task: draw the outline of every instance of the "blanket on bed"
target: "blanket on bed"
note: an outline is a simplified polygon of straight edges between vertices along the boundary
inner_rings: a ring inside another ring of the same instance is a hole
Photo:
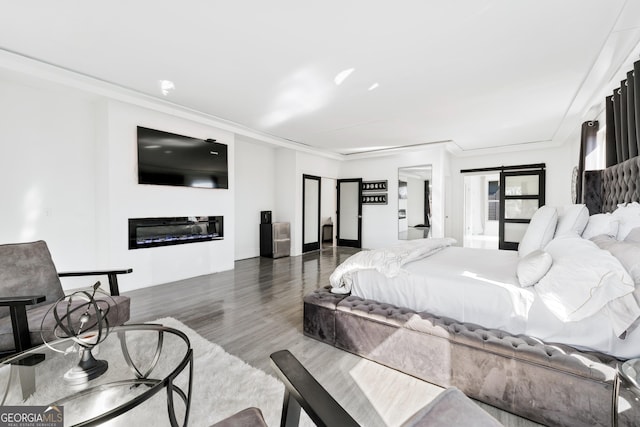
[[[336,268],[330,277],[331,293],[345,294],[350,292],[353,282],[352,273],[359,270],[374,269],[388,277],[396,277],[402,270],[402,266],[409,262],[426,257],[446,247],[453,245],[457,241],[452,238],[428,238],[407,241],[390,247],[379,249],[361,251],[351,256]]]

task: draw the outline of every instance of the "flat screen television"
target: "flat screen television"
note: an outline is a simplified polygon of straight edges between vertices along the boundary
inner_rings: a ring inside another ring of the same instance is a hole
[[[138,183],[147,184],[228,189],[228,164],[227,145],[219,143],[212,139],[204,140],[137,126],[138,168]]]

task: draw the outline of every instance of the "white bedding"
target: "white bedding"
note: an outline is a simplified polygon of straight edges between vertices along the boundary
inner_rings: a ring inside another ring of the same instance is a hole
[[[374,269],[366,269],[352,272],[352,295],[452,318],[458,321],[474,323],[489,328],[501,329],[514,334],[524,334],[536,337],[548,343],[560,342],[579,348],[604,352],[620,358],[640,357],[640,328],[631,331],[624,340],[617,337],[621,328],[625,329],[640,313],[640,308],[631,293],[627,293],[602,307],[592,306],[589,312],[582,312],[580,319],[570,320],[566,318],[562,320],[545,303],[536,286],[521,288],[516,275],[518,252],[456,247],[451,246],[443,249],[425,258],[408,263],[402,267],[405,273],[389,278]],[[618,322],[611,320],[612,314],[620,314]]]
[[[332,286],[332,292],[338,294],[345,294],[350,292],[353,280],[352,276],[354,272],[365,269],[374,269],[389,279],[403,273],[403,266],[407,263],[427,257],[438,251],[455,243],[455,239],[449,238],[431,238],[429,239],[418,239],[405,242],[381,249],[358,252],[339,265],[330,276],[330,282]]]

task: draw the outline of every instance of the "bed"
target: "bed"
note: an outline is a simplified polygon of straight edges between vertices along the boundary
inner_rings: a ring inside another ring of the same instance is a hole
[[[585,174],[585,204],[559,208],[545,207],[536,212],[518,252],[460,248],[449,239],[425,239],[431,242],[411,242],[371,253],[359,253],[339,266],[331,277],[332,286],[305,297],[305,334],[442,386],[456,386],[477,399],[547,425],[635,425],[640,415],[633,390],[621,383],[617,370],[622,360],[640,357],[640,296],[636,291],[640,258],[637,239],[640,235],[640,198],[640,161],[637,157],[610,168]]]

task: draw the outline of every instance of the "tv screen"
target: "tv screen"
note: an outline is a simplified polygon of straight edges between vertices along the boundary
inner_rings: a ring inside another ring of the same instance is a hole
[[[137,131],[138,166],[138,183],[143,184],[148,184],[228,189],[228,179],[227,146],[212,139],[204,140],[138,126]]]

